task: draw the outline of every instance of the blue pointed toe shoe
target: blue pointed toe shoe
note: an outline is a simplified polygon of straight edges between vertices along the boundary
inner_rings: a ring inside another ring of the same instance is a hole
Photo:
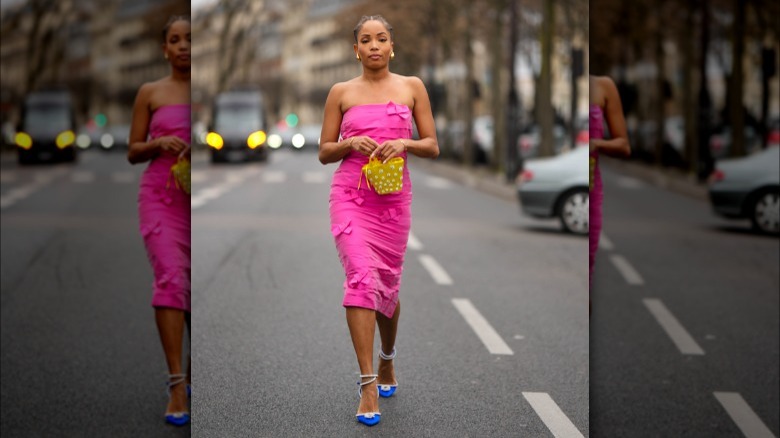
[[[395,393],[398,386],[397,380],[394,384],[377,384],[378,388],[378,393],[380,397],[386,398],[390,397]],[[384,354],[383,350],[380,345],[379,356],[382,360],[389,361],[394,359],[396,355],[396,351],[395,346],[389,355]]]
[[[190,422],[190,416],[189,412],[184,411],[180,412],[165,412],[165,421],[170,424],[177,426],[183,426]],[[182,374],[171,374],[167,383],[167,392],[170,399],[171,393],[171,388],[177,385],[185,382],[186,375]],[[189,397],[189,385],[187,385],[187,391]]]
[[[381,419],[381,412],[368,412],[366,413],[360,413],[356,414],[357,421],[367,426],[373,426],[379,423]],[[370,374],[366,375],[360,375],[361,380],[357,382],[359,388],[358,393],[360,398],[362,395],[362,387],[375,382],[377,378],[377,374]],[[365,382],[361,381],[365,378],[369,378],[371,379]]]

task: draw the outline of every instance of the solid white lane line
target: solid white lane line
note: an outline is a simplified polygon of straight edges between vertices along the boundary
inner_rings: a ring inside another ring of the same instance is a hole
[[[263,174],[263,181],[267,183],[280,183],[286,181],[286,176],[285,172],[281,171],[268,171]]]
[[[675,344],[682,354],[697,355],[705,355],[704,350],[700,347],[689,333],[659,299],[649,299],[643,299],[643,302],[648,309]]]
[[[95,180],[95,176],[93,172],[89,171],[74,171],[71,176],[71,181],[77,183],[90,183]]]
[[[747,438],[776,438],[771,431],[751,408],[740,394],[735,392],[713,392],[714,395],[724,408],[732,419]]]
[[[135,181],[135,175],[133,172],[126,171],[122,172],[116,172],[112,173],[111,178],[113,182],[120,183],[131,183]]]
[[[468,299],[454,298],[452,303],[470,326],[491,354],[509,355],[513,355],[513,352],[489,323],[473,305]]]
[[[610,256],[610,258],[613,264],[621,274],[624,278],[626,282],[632,285],[643,285],[644,281],[640,275],[626,259],[620,255],[614,254]]]
[[[305,183],[311,183],[318,184],[326,182],[326,174],[323,172],[317,171],[315,172],[303,172],[302,178]]]
[[[599,239],[599,247],[605,250],[610,251],[614,250],[614,246],[612,242],[608,239],[606,235],[602,232]]]
[[[523,395],[553,435],[555,438],[584,438],[584,437],[549,395],[548,393],[540,392],[522,392]]]
[[[409,234],[408,241],[408,248],[414,250],[422,250],[423,246],[421,242],[410,232]]]
[[[433,257],[429,255],[424,254],[419,256],[420,261],[429,273],[433,278],[436,283],[442,285],[450,285],[454,283],[451,278],[445,270],[436,261]]]

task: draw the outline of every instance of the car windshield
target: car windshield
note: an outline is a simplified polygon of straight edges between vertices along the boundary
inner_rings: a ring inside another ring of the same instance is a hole
[[[32,135],[44,135],[57,134],[63,131],[70,129],[70,114],[67,106],[55,105],[40,104],[28,107],[22,130]]]
[[[216,114],[214,127],[217,132],[233,132],[250,133],[262,129],[261,115],[258,108],[250,105],[236,104],[219,106]]]

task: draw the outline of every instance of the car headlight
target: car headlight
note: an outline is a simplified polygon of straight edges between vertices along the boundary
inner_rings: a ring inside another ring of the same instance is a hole
[[[23,149],[28,150],[32,147],[32,139],[28,133],[22,132],[17,132],[14,137],[16,145]]]
[[[278,149],[282,145],[283,141],[280,135],[276,134],[271,134],[268,138],[267,143],[268,141],[268,146],[274,149]]]
[[[292,137],[292,144],[294,147],[299,149],[303,147],[305,143],[305,138],[302,134],[298,133]]]
[[[248,136],[247,140],[247,144],[249,148],[254,149],[261,145],[265,143],[266,139],[266,133],[261,130],[254,132]]]
[[[100,142],[101,146],[105,149],[110,149],[114,144],[114,139],[112,135],[108,133],[106,133],[101,136]]]
[[[206,143],[211,147],[219,151],[224,145],[224,141],[222,137],[218,133],[214,132],[209,132],[206,137]]]
[[[62,132],[57,136],[55,141],[58,148],[63,149],[66,147],[71,146],[75,141],[76,137],[73,131],[68,130]]]

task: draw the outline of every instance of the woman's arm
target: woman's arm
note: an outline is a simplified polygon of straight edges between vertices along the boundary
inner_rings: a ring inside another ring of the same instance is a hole
[[[152,89],[151,84],[145,84],[140,87],[135,100],[129,137],[128,160],[131,164],[135,164],[148,161],[159,153],[159,147],[154,140],[147,142],[149,121],[151,117],[151,112],[149,102]]]
[[[416,77],[410,77],[408,80],[412,89],[414,101],[413,115],[418,131],[420,140],[402,139],[386,141],[376,149],[372,155],[377,156],[381,161],[386,161],[396,156],[400,156],[404,150],[417,156],[425,158],[436,158],[439,154],[439,150],[433,116],[430,103],[429,97],[422,81]]]
[[[352,137],[338,141],[343,114],[341,110],[341,100],[346,84],[342,83],[337,83],[332,87],[326,100],[319,147],[319,159],[322,164],[326,164],[340,161],[353,150],[363,153],[365,155],[370,155],[378,145],[373,139],[365,136],[360,136]]]
[[[148,136],[149,124],[151,117],[151,97],[153,93],[154,85],[148,83],[141,86],[137,95],[133,109],[133,114],[129,139],[128,160],[131,164],[135,164],[147,161],[155,157],[162,152],[169,152],[175,154],[187,154],[189,146],[185,141],[178,137],[174,136],[166,136],[147,141]]]
[[[603,139],[590,139],[591,148],[610,156],[625,158],[630,156],[631,152],[620,96],[614,83],[610,78],[599,78],[598,85],[602,90],[605,97],[604,111],[611,138],[609,140]]]

